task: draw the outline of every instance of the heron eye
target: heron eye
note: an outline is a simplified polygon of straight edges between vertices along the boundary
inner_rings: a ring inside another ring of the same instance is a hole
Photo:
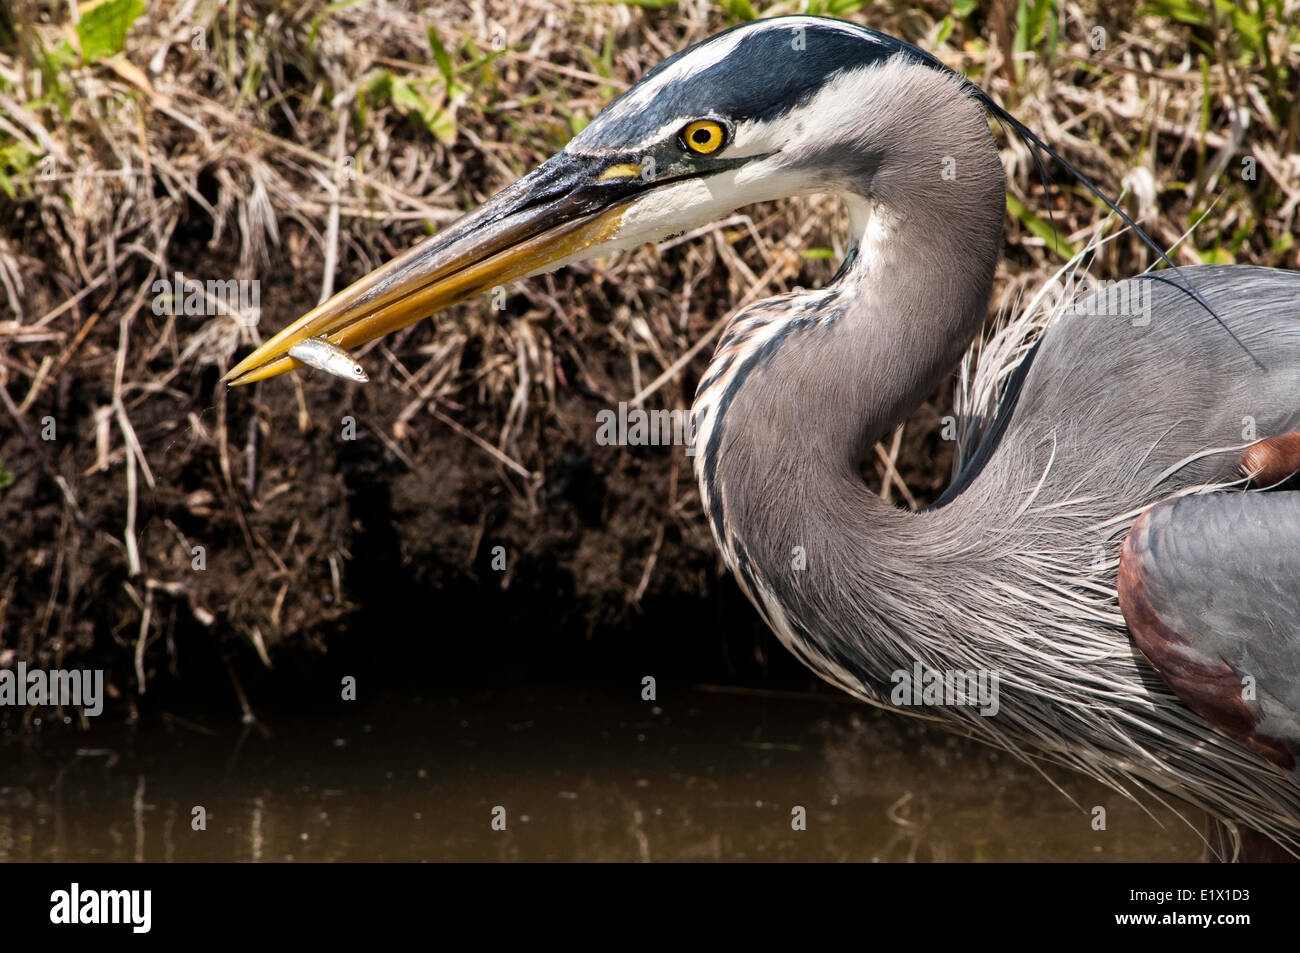
[[[698,120],[690,123],[682,130],[680,136],[683,146],[690,151],[702,155],[706,155],[716,152],[723,144],[726,137],[726,131],[721,124],[713,120]]]

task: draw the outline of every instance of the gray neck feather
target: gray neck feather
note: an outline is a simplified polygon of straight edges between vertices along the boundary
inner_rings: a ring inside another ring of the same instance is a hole
[[[696,412],[716,413],[698,465],[704,498],[716,518],[724,511],[730,539],[719,533],[719,541],[759,609],[755,577],[786,606],[800,635],[820,645],[819,653],[860,671],[862,646],[851,652],[844,640],[882,646],[900,626],[894,609],[905,591],[952,592],[952,588],[918,586],[915,575],[926,563],[919,516],[892,508],[866,489],[857,466],[874,442],[924,399],[953,368],[983,323],[1001,245],[1006,192],[1003,171],[982,109],[947,78],[918,66],[912,82],[863,107],[874,115],[878,147],[856,164],[842,152],[834,157],[835,176],[848,200],[858,247],[830,292],[773,299],[737,316],[713,363],[733,362],[741,370],[728,398],[706,392],[714,367],[704,377]],[[891,557],[887,538],[900,536],[913,546]],[[882,665],[908,664],[892,651]],[[825,675],[828,667],[800,654]],[[802,550],[808,568],[795,568]]]

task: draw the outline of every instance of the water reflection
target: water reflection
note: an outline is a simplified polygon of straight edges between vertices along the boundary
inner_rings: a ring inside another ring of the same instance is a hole
[[[1153,814],[1069,772],[1047,769],[1077,807],[1033,769],[1007,756],[909,719],[840,701],[687,690],[654,706],[581,688],[553,687],[520,694],[493,693],[394,701],[331,719],[270,719],[265,730],[171,720],[169,730],[134,731],[105,723],[83,734],[41,738],[39,745],[11,739],[0,749],[0,860],[223,861],[345,860],[602,861],[787,860],[974,861],[1035,860],[1197,860],[1201,852],[1198,834],[1165,808],[1148,805]],[[1107,809],[1107,831],[1092,830],[1092,807]],[[806,830],[792,830],[793,809],[806,811]],[[206,830],[193,830],[196,807],[206,811]],[[495,808],[504,808],[505,830],[491,827]],[[1201,816],[1185,811],[1199,829]]]

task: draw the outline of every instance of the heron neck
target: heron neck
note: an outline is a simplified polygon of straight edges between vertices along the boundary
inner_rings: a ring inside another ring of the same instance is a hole
[[[954,577],[928,589],[918,589],[915,577],[927,548],[927,514],[911,514],[883,502],[865,486],[858,465],[875,441],[924,400],[951,371],[983,323],[1002,241],[1005,187],[1001,164],[985,127],[982,146],[957,155],[961,189],[949,195],[917,169],[936,169],[942,151],[891,172],[890,178],[870,191],[847,196],[857,246],[828,290],[773,299],[739,314],[725,333],[696,396],[697,474],[709,521],[730,566],[778,634],[817,671],[842,684],[836,646],[878,629],[877,645],[888,641],[893,610],[901,593],[923,591],[941,601],[944,592],[959,593],[962,582]],[[861,650],[843,652],[843,666],[861,666]],[[942,605],[913,607],[925,614],[943,614]]]

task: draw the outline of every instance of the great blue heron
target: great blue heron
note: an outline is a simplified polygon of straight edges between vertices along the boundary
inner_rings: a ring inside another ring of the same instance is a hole
[[[1300,274],[1238,265],[1167,270],[1121,284],[1121,299],[1141,301],[1143,314],[1086,300],[1057,317],[1016,369],[977,449],[936,506],[910,513],[884,502],[865,487],[858,468],[864,452],[939,385],[982,327],[1002,246],[1006,183],[987,114],[1010,120],[983,92],[924,52],[882,33],[837,20],[796,16],[742,24],[670,57],[604,110],[558,154],[448,229],[366,276],[270,339],[227,375],[234,384],[262,379],[298,366],[286,353],[293,344],[319,334],[347,348],[386,334],[500,283],[675,234],[753,203],[814,192],[840,195],[849,210],[852,248],[826,289],[785,294],[739,311],[723,335],[695,396],[697,478],[707,518],[731,572],[782,642],[820,676],[864,700],[896,706],[900,672],[938,681],[954,673],[995,673],[1000,693],[993,717],[949,692],[927,713],[995,746],[1076,766],[1124,792],[1138,786],[1168,791],[1292,853],[1300,850],[1300,492],[1243,492],[1242,458],[1258,480],[1280,484],[1300,463],[1300,382]]]

